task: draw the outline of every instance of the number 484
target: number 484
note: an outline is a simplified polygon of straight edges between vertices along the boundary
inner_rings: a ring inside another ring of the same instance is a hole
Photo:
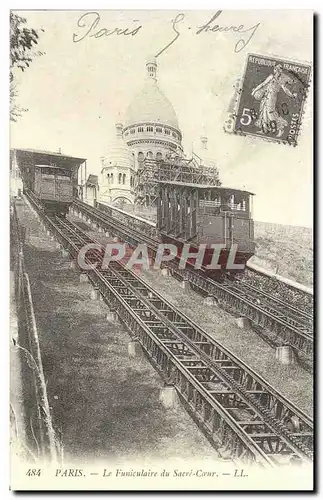
[[[28,469],[28,471],[26,473],[27,476],[40,476],[41,474],[41,469]]]

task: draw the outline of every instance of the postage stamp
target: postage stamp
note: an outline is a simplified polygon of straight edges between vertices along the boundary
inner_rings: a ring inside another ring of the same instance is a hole
[[[296,147],[302,121],[303,108],[309,86],[311,74],[311,68],[309,64],[290,62],[284,59],[252,54],[248,54],[245,69],[240,88],[236,90],[235,105],[224,127],[226,132],[245,134],[265,138],[269,140],[289,144]]]

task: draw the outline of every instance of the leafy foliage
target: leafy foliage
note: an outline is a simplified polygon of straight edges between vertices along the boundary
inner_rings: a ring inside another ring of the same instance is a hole
[[[17,91],[17,87],[14,80],[14,68],[18,68],[22,71],[29,67],[34,57],[42,55],[44,54],[39,51],[33,51],[34,46],[38,45],[38,40],[39,36],[36,30],[32,29],[26,27],[27,20],[10,11],[10,119],[15,122],[19,116],[21,116],[22,112],[27,110],[19,107],[16,103]]]
[[[22,115],[22,112],[24,112],[28,111],[28,109],[22,108],[16,104],[16,99],[18,95],[17,88],[17,86],[14,81],[13,78],[12,74],[10,72],[10,120],[16,122],[18,118]]]

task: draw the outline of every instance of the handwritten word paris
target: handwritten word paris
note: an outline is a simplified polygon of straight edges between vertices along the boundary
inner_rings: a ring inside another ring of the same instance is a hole
[[[102,27],[100,14],[97,12],[87,12],[78,19],[77,24],[78,32],[73,34],[73,42],[77,43],[89,38],[99,39],[109,37],[114,35],[117,36],[124,35],[122,36],[132,37],[143,31],[143,27],[138,20],[133,20],[134,25],[129,25],[126,27],[109,27],[111,28]],[[226,35],[238,35],[239,39],[235,42],[234,51],[239,52],[246,48],[260,26],[260,22],[248,28],[243,24],[231,25],[233,24],[223,25],[216,23],[221,16],[223,11],[219,10],[206,22],[200,26],[196,27],[193,32],[196,35],[214,34],[219,33]],[[179,38],[184,29],[192,30],[192,27],[185,24],[186,18],[184,13],[179,13],[171,20],[170,27],[172,34],[168,43],[160,49],[156,55],[156,58],[172,46]]]

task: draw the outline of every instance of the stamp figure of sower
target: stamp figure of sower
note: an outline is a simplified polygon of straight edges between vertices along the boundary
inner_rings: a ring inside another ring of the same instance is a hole
[[[259,116],[255,122],[255,126],[261,129],[262,133],[277,132],[276,137],[282,137],[284,130],[288,125],[288,121],[283,118],[279,113],[276,106],[278,93],[282,90],[289,98],[297,98],[297,93],[291,91],[288,87],[293,84],[293,79],[287,74],[283,72],[283,68],[281,64],[277,64],[274,69],[273,73],[268,76],[265,80],[252,90],[251,95],[260,102]]]
[[[256,137],[296,146],[301,127],[304,103],[309,85],[311,72],[311,66],[304,63],[293,62],[268,56],[249,54],[243,77],[240,84],[235,103],[224,128],[228,132],[238,133],[244,135],[252,135]]]

